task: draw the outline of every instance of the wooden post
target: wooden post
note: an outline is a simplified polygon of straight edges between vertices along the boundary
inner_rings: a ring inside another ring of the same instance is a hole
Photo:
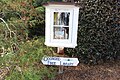
[[[57,49],[57,53],[60,55],[64,55],[64,47],[58,47]]]
[[[57,53],[60,55],[64,55],[64,47],[58,47],[57,49]],[[63,73],[63,66],[61,64],[59,67],[59,74]]]

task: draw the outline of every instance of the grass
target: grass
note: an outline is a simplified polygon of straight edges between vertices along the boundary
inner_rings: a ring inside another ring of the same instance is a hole
[[[44,78],[50,79],[54,78],[56,72],[54,67],[46,66],[41,63],[41,60],[44,55],[51,55],[52,51],[52,49],[48,47],[47,48],[44,44],[44,39],[42,36],[42,38],[31,40],[27,40],[29,41],[24,42],[20,45],[19,46],[20,48],[19,52],[15,53],[10,53],[3,56],[5,57],[0,57],[0,66],[1,68],[5,67],[9,67],[10,68],[9,71],[8,75],[4,78],[7,80],[41,80],[46,79]]]

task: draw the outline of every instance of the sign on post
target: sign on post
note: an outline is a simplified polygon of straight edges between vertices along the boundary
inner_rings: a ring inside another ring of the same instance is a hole
[[[43,57],[42,59],[42,63],[45,65],[53,65],[66,66],[77,66],[79,62],[78,59],[79,58],[72,58],[58,57]]]

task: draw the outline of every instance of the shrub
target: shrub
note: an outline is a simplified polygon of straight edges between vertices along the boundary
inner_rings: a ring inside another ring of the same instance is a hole
[[[20,46],[20,50],[18,54],[7,54],[3,57],[0,58],[0,65],[1,65],[0,67],[6,67],[6,65],[9,69],[9,73],[5,77],[6,80],[17,80],[15,79],[20,80],[42,80],[46,78],[49,80],[49,79],[53,79],[55,76],[56,71],[54,67],[46,66],[41,63],[41,60],[44,55],[53,55],[51,54],[50,54],[52,49],[45,46],[44,45],[44,37],[39,38],[41,39],[30,40],[32,41],[23,42]]]
[[[80,62],[89,63],[93,63],[95,64],[102,60],[103,61],[110,60],[114,60],[120,58],[120,16],[119,12],[120,8],[120,4],[119,4],[118,0],[85,0],[80,2],[83,3],[79,6],[81,6],[80,10],[79,19],[78,39],[78,46],[74,49],[66,49],[66,52],[70,55],[72,55],[76,57],[79,57]]]
[[[49,67],[45,66],[41,63],[41,59],[43,56],[44,55],[51,55],[48,53],[51,53],[51,48],[44,46],[44,38],[43,36],[38,38],[29,39],[28,35],[31,34],[29,30],[36,27],[36,25],[43,25],[39,27],[43,27],[44,21],[44,8],[41,6],[35,6],[37,5],[36,0],[0,0],[0,7],[1,5],[0,12],[0,69],[6,67],[7,67],[7,71],[5,75],[1,77],[5,77],[6,80],[43,80],[44,78],[51,79],[53,78],[55,74],[53,73],[55,72],[53,67]],[[2,71],[1,74],[3,73],[4,74]]]

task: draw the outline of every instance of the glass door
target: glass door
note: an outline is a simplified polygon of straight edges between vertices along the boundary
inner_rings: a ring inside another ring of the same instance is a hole
[[[51,23],[52,21],[51,26],[52,26],[51,29],[51,41],[56,42],[65,42],[70,43],[71,41],[72,26],[72,20],[73,12],[72,11],[74,10],[68,9],[55,9],[51,10]]]
[[[70,12],[54,12],[54,21],[53,25],[54,23],[53,28],[53,39],[69,39],[69,22],[70,16]]]

